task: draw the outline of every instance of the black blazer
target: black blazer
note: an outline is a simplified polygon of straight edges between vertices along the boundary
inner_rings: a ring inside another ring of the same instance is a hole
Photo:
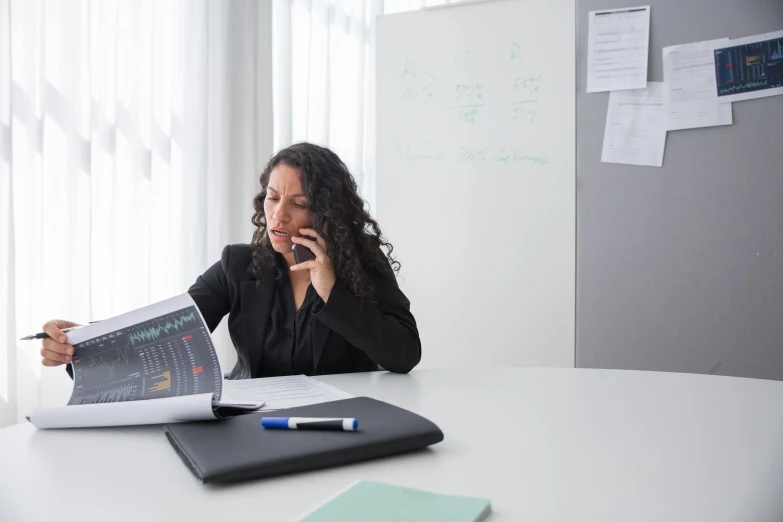
[[[415,320],[410,311],[410,303],[400,289],[390,269],[388,276],[370,274],[376,286],[377,304],[360,300],[338,281],[335,285],[326,304],[317,296],[313,306],[314,324],[313,367],[311,375],[356,372],[377,370],[379,365],[390,372],[407,373],[419,363],[421,355],[421,345]],[[271,307],[276,275],[276,267],[267,267],[262,287],[258,289],[252,270],[250,245],[245,244],[225,246],[220,260],[203,273],[188,291],[198,306],[210,330],[214,330],[224,316],[228,314],[228,329],[239,357],[229,379],[253,378],[262,358]]]

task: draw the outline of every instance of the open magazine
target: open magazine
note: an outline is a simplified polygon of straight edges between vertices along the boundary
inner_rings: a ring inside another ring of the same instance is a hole
[[[27,418],[38,428],[57,428],[167,423],[214,419],[258,410],[264,403],[225,404],[220,401],[223,391],[223,376],[208,327],[190,294],[185,294],[121,315],[68,332],[68,341],[75,349],[72,365],[74,382],[73,392],[67,406],[37,409]]]

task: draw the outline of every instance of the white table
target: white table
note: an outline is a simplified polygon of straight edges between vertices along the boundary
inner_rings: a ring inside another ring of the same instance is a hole
[[[355,480],[372,479],[441,492],[490,497],[494,508],[490,521],[560,520],[601,521],[783,521],[783,382],[697,375],[598,370],[521,369],[419,370],[407,376],[381,373],[328,376],[321,379],[354,395],[367,395],[404,407],[434,420],[445,433],[444,442],[417,453],[353,465],[225,486],[203,486],[178,458],[158,426],[144,427],[38,431],[26,423],[0,430],[0,521],[181,520],[290,520]]]

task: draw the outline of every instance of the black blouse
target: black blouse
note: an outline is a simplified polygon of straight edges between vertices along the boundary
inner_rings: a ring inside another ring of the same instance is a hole
[[[376,298],[367,301],[356,296],[338,279],[326,304],[312,288],[298,313],[294,309],[290,280],[277,280],[278,266],[267,266],[258,277],[253,271],[251,245],[241,244],[224,247],[221,259],[200,276],[189,291],[212,332],[228,313],[228,330],[237,353],[237,362],[230,374],[230,379],[242,379],[276,374],[301,372],[310,375],[373,371],[381,367],[392,372],[407,373],[420,361],[421,345],[415,320],[410,311],[410,302],[400,289],[391,268],[366,268],[375,288]],[[274,299],[278,300],[277,313],[272,313]],[[267,332],[273,329],[278,333],[272,335]],[[279,340],[289,334],[288,340]]]
[[[301,374],[312,375],[314,367],[313,348],[313,323],[316,319],[312,314],[313,305],[319,298],[312,285],[309,285],[302,305],[296,311],[292,285],[289,278],[287,264],[280,256],[276,256],[282,272],[281,281],[276,281],[268,325],[262,350],[262,357],[255,373],[259,377],[265,377]]]

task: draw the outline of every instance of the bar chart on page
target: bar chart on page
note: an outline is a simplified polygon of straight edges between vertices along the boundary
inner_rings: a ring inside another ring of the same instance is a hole
[[[733,99],[740,95],[748,93],[768,91],[776,94],[783,86],[783,31],[772,34],[749,38],[754,41],[747,42],[740,38],[739,43],[715,50],[715,63],[717,83],[717,94],[719,98]]]
[[[73,361],[74,377],[74,390],[69,405],[127,401],[178,396],[203,393],[215,393],[218,398],[222,389],[222,377],[210,336],[203,324],[195,307],[191,306],[129,327],[102,335],[74,345],[76,354]]]

